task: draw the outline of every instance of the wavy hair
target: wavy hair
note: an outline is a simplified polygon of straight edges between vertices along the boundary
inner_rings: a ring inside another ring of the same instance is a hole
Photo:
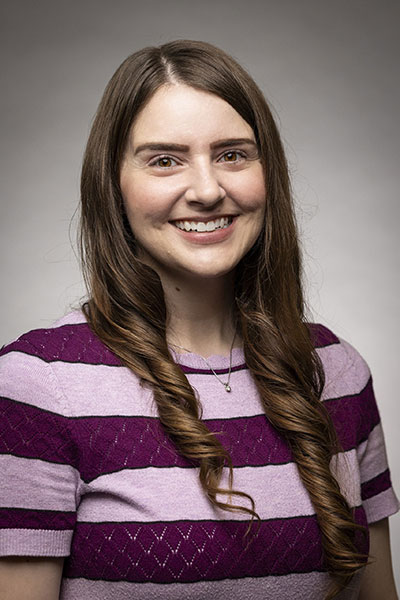
[[[365,557],[356,550],[355,533],[361,527],[354,522],[353,514],[330,468],[331,460],[340,448],[331,420],[320,399],[324,382],[324,373],[306,322],[301,280],[301,261],[286,158],[275,122],[262,93],[247,72],[231,57],[216,47],[203,42],[180,40],[157,47],[148,47],[128,57],[116,71],[105,90],[89,136],[82,169],[80,246],[89,299],[83,308],[90,325],[103,342],[146,384],[152,388],[161,424],[181,455],[198,465],[201,485],[212,504],[227,511],[241,511],[258,518],[253,500],[246,492],[233,489],[233,472],[229,454],[201,420],[201,406],[185,375],[170,354],[166,340],[168,314],[159,276],[139,259],[134,239],[125,214],[120,185],[121,164],[134,120],[158,88],[168,83],[182,83],[218,96],[230,104],[253,129],[264,170],[267,202],[264,228],[254,246],[236,267],[235,308],[247,365],[255,381],[268,419],[289,445],[303,482],[314,506],[321,533],[325,565],[334,580],[326,599],[332,598],[347,585],[355,571],[365,564]],[[229,489],[221,489],[220,482],[224,466],[229,470]],[[227,503],[217,498],[217,494],[228,495]],[[230,498],[242,499],[245,503],[233,504]]]

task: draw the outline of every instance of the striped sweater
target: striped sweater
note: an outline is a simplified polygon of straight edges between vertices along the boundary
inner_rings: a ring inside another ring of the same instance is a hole
[[[298,599],[321,600],[330,582],[324,569],[321,541],[315,513],[287,445],[264,416],[258,394],[240,349],[234,349],[232,358],[231,393],[227,394],[201,357],[191,354],[177,355],[177,359],[200,398],[205,422],[229,452],[234,468],[234,488],[251,494],[261,521],[253,526],[249,537],[244,537],[249,522],[246,514],[225,512],[211,505],[200,486],[197,467],[179,455],[161,428],[152,394],[92,333],[80,312],[71,313],[50,328],[28,332],[0,352],[0,453],[1,471],[0,502],[0,555],[66,556],[60,598],[64,600],[117,600],[162,598],[168,600]],[[322,398],[332,418],[344,451],[331,463],[344,494],[355,511],[356,521],[364,525],[381,519],[397,511],[399,505],[391,486],[380,420],[367,365],[353,348],[321,325],[311,327],[327,378]],[[222,378],[228,372],[229,358],[214,356],[207,360]],[[357,599],[358,577],[341,597]],[[360,541],[362,550],[367,552],[366,542]]]

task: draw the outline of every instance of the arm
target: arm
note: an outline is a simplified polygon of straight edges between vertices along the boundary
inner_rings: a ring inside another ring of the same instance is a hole
[[[63,558],[9,557],[0,559],[0,598],[3,600],[58,600],[59,596],[61,579],[63,564]]]
[[[362,579],[359,600],[375,600],[378,598],[385,598],[385,600],[398,600],[394,579],[392,567],[388,517],[377,522],[370,524],[369,528],[370,534],[370,556],[373,562],[365,567],[365,572]]]

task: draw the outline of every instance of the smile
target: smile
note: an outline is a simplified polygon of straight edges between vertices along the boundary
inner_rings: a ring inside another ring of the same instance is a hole
[[[233,221],[233,217],[223,217],[218,219],[212,220],[206,222],[184,221],[176,221],[172,224],[183,231],[208,232],[212,232],[219,229],[224,229],[230,226]]]

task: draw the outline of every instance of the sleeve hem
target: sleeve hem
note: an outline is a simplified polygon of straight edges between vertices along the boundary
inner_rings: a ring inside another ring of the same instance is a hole
[[[392,488],[390,488],[368,499],[363,502],[363,506],[366,514],[367,520],[369,524],[373,523],[390,516],[398,512],[400,507],[400,504]]]
[[[73,530],[64,530],[60,531],[52,530],[22,529],[9,529],[7,530],[2,530],[0,534],[0,556],[25,556],[48,557],[64,557],[70,555],[70,550]]]

